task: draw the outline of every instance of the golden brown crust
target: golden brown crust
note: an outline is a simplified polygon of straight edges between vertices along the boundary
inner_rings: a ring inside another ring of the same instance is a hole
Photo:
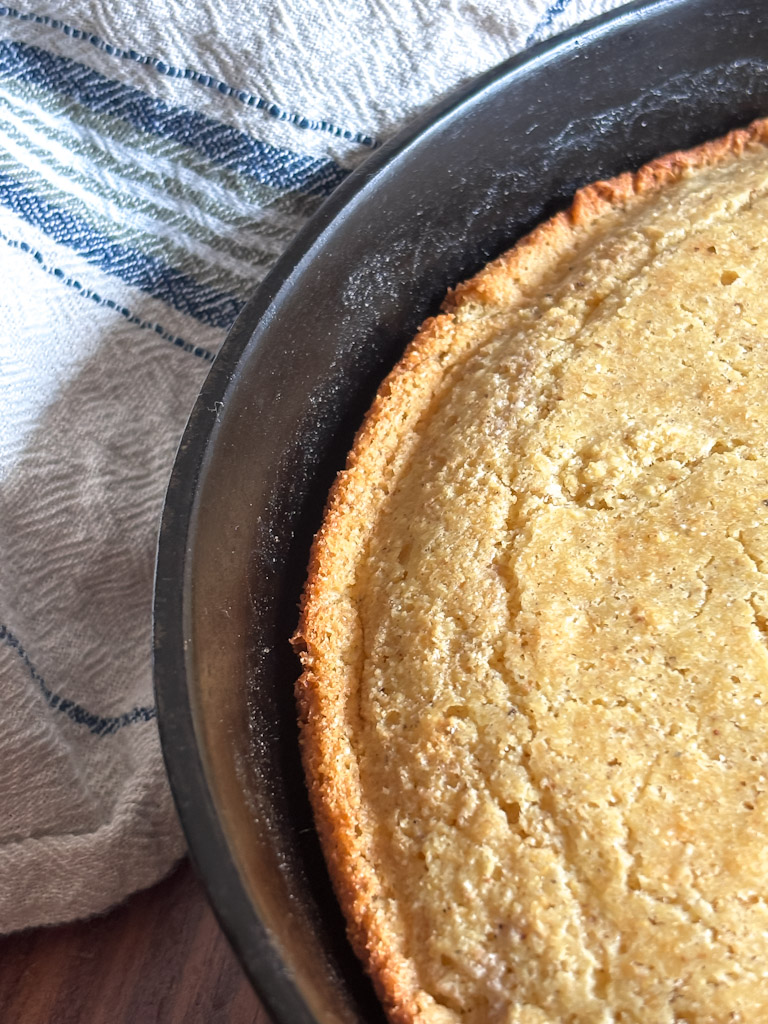
[[[382,890],[359,834],[365,820],[355,756],[346,723],[355,708],[350,705],[357,669],[341,662],[333,640],[360,628],[349,594],[354,585],[355,565],[387,488],[423,415],[453,367],[484,342],[482,319],[510,315],[523,306],[548,272],[612,211],[628,208],[694,171],[740,154],[748,145],[768,142],[768,119],[691,150],[665,155],[637,171],[585,187],[577,193],[570,209],[541,225],[509,251],[448,293],[441,316],[427,320],[381,387],[353,445],[345,470],[339,474],[330,494],[322,526],[313,545],[299,624],[293,642],[304,667],[297,685],[302,753],[312,804],[330,873],[348,923],[352,944],[369,971],[391,1020],[403,1024],[458,1020],[420,991],[412,968],[399,947],[388,917],[390,895]]]

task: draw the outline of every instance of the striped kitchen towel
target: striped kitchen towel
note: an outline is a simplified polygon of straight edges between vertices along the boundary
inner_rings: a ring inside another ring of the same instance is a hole
[[[152,697],[150,631],[154,548],[164,492],[185,419],[230,323],[302,223],[355,165],[407,120],[461,83],[539,39],[619,3],[615,0],[334,0],[66,0],[0,8],[0,679],[0,931],[97,913],[166,873],[184,850],[161,762]]]

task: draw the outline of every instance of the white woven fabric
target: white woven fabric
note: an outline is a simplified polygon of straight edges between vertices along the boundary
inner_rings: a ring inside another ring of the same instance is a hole
[[[159,752],[151,678],[151,609],[153,562],[159,516],[176,446],[194,398],[232,319],[300,225],[338,181],[382,140],[448,91],[541,38],[613,6],[615,0],[270,0],[255,5],[238,0],[43,0],[0,10],[0,551],[0,679],[0,930],[5,931],[97,913],[165,874],[184,850]]]

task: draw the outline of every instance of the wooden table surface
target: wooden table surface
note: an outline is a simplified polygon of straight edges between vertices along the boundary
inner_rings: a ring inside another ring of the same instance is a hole
[[[5,1024],[271,1024],[245,978],[206,901],[206,897],[189,864],[185,861],[169,878],[103,917],[54,928],[34,930],[0,938],[0,1023]]]

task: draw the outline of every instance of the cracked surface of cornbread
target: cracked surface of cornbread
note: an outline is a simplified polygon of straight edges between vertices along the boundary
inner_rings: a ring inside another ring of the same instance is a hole
[[[296,643],[305,669],[298,685],[303,755],[320,836],[354,942],[393,1021],[432,1024],[720,1024],[768,1020],[768,147],[768,125],[761,122],[716,142],[660,159],[638,172],[583,189],[568,213],[560,214],[448,297],[443,314],[427,322],[381,389],[332,493],[313,552]]]

